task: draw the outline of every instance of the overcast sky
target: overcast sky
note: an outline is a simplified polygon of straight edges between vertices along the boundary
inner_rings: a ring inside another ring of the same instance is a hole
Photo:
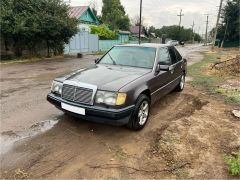
[[[179,17],[176,15],[179,14],[181,9],[183,10],[182,25],[186,27],[186,28],[190,28],[194,20],[195,24],[195,29],[194,27],[195,32],[201,34],[205,31],[206,25],[206,16],[203,14],[210,14],[209,19],[209,30],[213,27],[216,22],[218,7],[220,0],[143,0],[143,13],[144,21],[145,25],[149,26],[154,25],[155,27],[159,27],[171,25],[177,25],[179,22]],[[130,19],[138,15],[139,13],[139,4],[140,0],[121,0],[122,5],[124,6],[127,14],[129,15]],[[102,0],[71,0],[71,6],[84,5],[89,5],[95,2],[98,7],[98,14],[102,13],[101,12]]]

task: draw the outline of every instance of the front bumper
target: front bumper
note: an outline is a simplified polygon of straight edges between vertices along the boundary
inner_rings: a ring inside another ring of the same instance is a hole
[[[47,99],[50,103],[54,105],[59,109],[75,117],[90,121],[102,123],[106,124],[119,125],[119,126],[127,124],[130,118],[135,106],[134,105],[124,108],[120,109],[116,109],[104,108],[93,106],[89,106],[67,101],[58,96],[57,96],[52,93],[51,93],[47,95]],[[86,112],[86,115],[81,115],[68,111],[67,111],[61,107],[61,102],[77,107],[84,108]]]

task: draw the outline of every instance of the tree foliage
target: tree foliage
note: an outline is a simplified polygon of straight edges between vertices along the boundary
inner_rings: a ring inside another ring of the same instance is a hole
[[[15,50],[15,54],[19,57],[22,53],[22,49],[26,47],[34,53],[36,50],[36,45],[40,42],[46,42],[48,49],[48,56],[51,48],[54,52],[58,52],[62,51],[64,43],[68,43],[69,39],[78,32],[78,19],[68,17],[69,7],[60,0],[1,0],[1,14],[0,19],[1,31],[1,35],[6,39],[12,39],[14,43]]]
[[[228,0],[226,5],[223,10],[222,18],[222,22],[218,28],[218,31],[217,38],[222,40],[224,36],[226,27],[227,26],[226,40],[235,41],[239,40],[240,36],[240,0]]]
[[[117,33],[114,31],[109,30],[109,28],[105,25],[103,24],[99,26],[92,25],[91,28],[91,33],[96,34],[98,35],[101,40],[112,40],[117,38]]]
[[[183,27],[179,28],[179,26],[175,25],[171,25],[173,26],[164,26],[162,27],[163,28],[157,29],[153,26],[152,26],[148,29],[148,33],[155,33],[157,37],[161,37],[163,36],[171,39],[185,41],[191,41],[193,39],[193,35],[195,41],[201,41],[201,38],[199,34],[195,33],[193,34],[192,30],[191,29],[187,29]]]
[[[130,25],[130,21],[128,15],[127,16],[124,7],[121,5],[120,0],[103,0],[102,15],[101,19],[104,23],[109,25],[111,29],[116,30],[120,29],[121,30],[129,30]]]

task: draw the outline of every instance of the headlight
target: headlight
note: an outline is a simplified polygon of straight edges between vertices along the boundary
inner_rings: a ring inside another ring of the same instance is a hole
[[[119,93],[113,92],[101,91],[97,91],[95,102],[98,103],[103,103],[107,105],[123,105],[125,103],[127,95],[125,94],[127,93]]]
[[[57,81],[53,81],[51,89],[51,92],[56,93],[61,95],[62,93],[62,89],[63,83]]]

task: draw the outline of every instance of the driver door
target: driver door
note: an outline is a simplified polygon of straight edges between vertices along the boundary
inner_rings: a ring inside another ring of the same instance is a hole
[[[157,74],[155,74],[155,76],[152,81],[151,86],[152,84],[152,97],[153,101],[155,101],[159,99],[163,96],[167,94],[172,90],[169,86],[172,80],[173,82],[174,77],[173,73],[169,70],[162,70]],[[171,66],[172,63],[168,48],[166,47],[164,47],[159,49],[158,60],[161,66]]]

